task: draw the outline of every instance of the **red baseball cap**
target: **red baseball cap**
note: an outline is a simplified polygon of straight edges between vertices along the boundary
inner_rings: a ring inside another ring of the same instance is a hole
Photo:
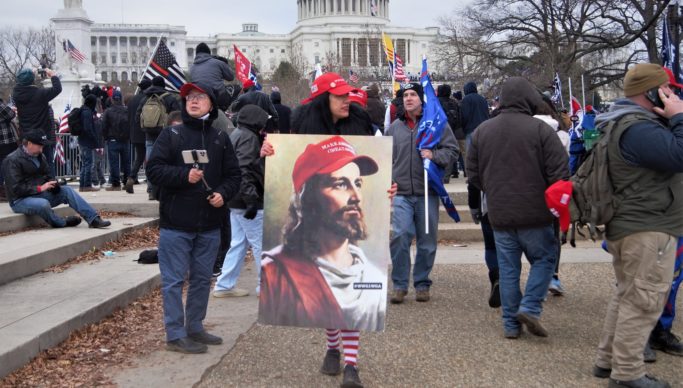
[[[254,80],[248,79],[243,83],[242,87],[243,89],[247,89],[251,87],[255,86]]]
[[[364,108],[368,107],[367,106],[367,92],[361,89],[353,89],[349,94],[349,101],[351,102],[355,102],[359,104]]]
[[[314,80],[313,84],[311,87],[311,94],[308,98],[301,101],[302,104],[306,104],[318,96],[326,92],[336,95],[345,95],[350,93],[354,88],[347,84],[347,82],[337,73],[328,72],[323,74]]]
[[[185,97],[193,90],[196,90],[202,93],[209,95],[206,91],[195,84],[191,83],[186,83],[181,87],[180,92],[180,96],[184,98]]]
[[[559,218],[560,224],[560,230],[563,232],[567,232],[570,224],[570,216],[569,205],[572,197],[573,187],[573,183],[570,181],[565,181],[561,180],[556,182],[545,190],[545,201],[550,211],[554,216]]]
[[[372,175],[378,171],[378,165],[371,157],[363,155],[357,155],[353,146],[340,136],[335,136],[314,144],[307,145],[304,151],[297,159],[293,167],[292,178],[295,192],[299,193],[305,182],[315,175],[332,173],[350,163],[355,163],[359,166],[361,176]]]
[[[683,89],[683,85],[676,82],[675,76],[674,75],[671,69],[667,68],[668,67],[663,67],[664,70],[667,74],[669,78],[669,85],[681,89]]]

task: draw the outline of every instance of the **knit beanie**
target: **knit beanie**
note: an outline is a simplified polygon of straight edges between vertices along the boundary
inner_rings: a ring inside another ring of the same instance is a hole
[[[202,53],[211,54],[211,51],[207,44],[203,42],[202,42],[197,45],[195,50],[196,54]]]
[[[144,78],[139,82],[138,87],[143,91],[150,87],[152,84],[151,80],[148,78]]]
[[[84,103],[84,105],[88,107],[92,110],[95,110],[97,103],[97,98],[94,94],[90,94],[85,98]]]
[[[17,82],[18,85],[25,86],[31,85],[34,83],[35,77],[34,73],[32,69],[24,68],[19,71],[16,78]]]
[[[627,97],[635,96],[646,92],[647,90],[658,87],[669,82],[669,78],[667,74],[660,65],[649,63],[642,63],[634,66],[627,71],[624,80],[624,95]]]
[[[409,90],[414,90],[418,95],[421,101],[424,101],[423,96],[424,98],[424,93],[423,88],[421,84],[417,82],[412,82],[404,85],[404,88],[403,86],[404,91]]]

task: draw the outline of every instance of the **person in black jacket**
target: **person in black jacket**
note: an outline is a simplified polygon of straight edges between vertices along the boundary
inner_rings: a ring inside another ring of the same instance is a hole
[[[270,99],[274,107],[278,114],[278,125],[279,133],[283,134],[287,134],[291,132],[291,117],[292,109],[285,105],[281,104],[281,95],[279,91],[273,91],[270,95]]]
[[[464,85],[464,91],[465,95],[460,104],[462,116],[462,127],[467,139],[467,145],[469,145],[471,141],[471,136],[475,129],[483,122],[489,118],[489,108],[486,99],[478,93],[476,83],[471,81]]]
[[[128,119],[128,111],[122,102],[122,96],[120,91],[114,91],[111,100],[111,106],[105,110],[102,119],[103,135],[106,145],[108,157],[110,172],[109,182],[110,186],[105,190],[112,191],[116,191],[121,190],[121,182],[120,171],[123,170],[123,182],[130,176],[130,142],[129,144],[130,131]],[[132,181],[126,183],[126,192],[133,193]]]
[[[216,282],[213,293],[214,297],[248,296],[250,291],[241,289],[235,287],[249,246],[251,246],[257,273],[256,294],[259,294],[263,229],[263,209],[265,164],[264,159],[259,155],[265,133],[263,133],[269,115],[262,109],[255,105],[247,105],[240,110],[238,121],[238,126],[229,136],[236,153],[240,168],[242,179],[239,193],[227,204],[230,209],[231,243],[223,264],[221,273]]]
[[[266,128],[267,133],[274,133],[279,127],[279,116],[268,95],[257,89],[255,83],[251,80],[246,80],[243,85],[243,94],[239,96],[235,102],[230,107],[230,111],[236,114],[245,106],[251,104],[259,106],[270,115]],[[234,118],[232,122],[236,122]],[[236,117],[237,115],[232,116]]]
[[[157,76],[152,79],[152,85],[144,91],[145,96],[140,103],[135,115],[136,121],[136,125],[140,127],[142,109],[147,101],[152,95],[156,95],[162,98],[167,114],[173,111],[181,110],[176,96],[165,89],[165,79],[159,76]],[[154,128],[145,128],[141,129],[145,132],[146,158],[149,160],[154,143],[156,140],[163,127],[159,126]],[[153,186],[148,180],[147,189],[150,201],[151,200],[155,199],[153,193]]]
[[[219,246],[221,221],[225,215],[224,206],[238,193],[241,179],[240,168],[228,135],[212,126],[218,111],[212,90],[209,85],[187,83],[181,88],[183,124],[165,128],[158,136],[147,164],[147,175],[150,182],[159,188],[160,233],[158,255],[161,275],[165,325],[168,350],[186,353],[205,353],[208,345],[222,344],[222,338],[206,333],[202,322],[206,314],[213,266]],[[182,150],[205,150],[209,163],[185,164]],[[186,306],[183,306],[183,286],[186,278],[190,278]]]
[[[52,208],[61,204],[67,204],[83,217],[92,228],[101,228],[109,226],[112,222],[101,219],[97,213],[81,196],[68,186],[61,186],[50,172],[46,159],[42,152],[43,146],[49,143],[47,136],[40,130],[31,130],[24,133],[22,146],[10,154],[2,163],[2,170],[5,177],[5,187],[11,209],[16,213],[39,216],[51,226],[56,228],[77,226],[81,222],[81,218],[77,216],[68,216],[64,218],[57,216]]]
[[[16,108],[5,104],[1,98],[0,101],[0,166],[3,160],[12,152],[17,148],[17,140],[16,135],[12,127],[12,122],[16,115]],[[0,168],[0,201],[7,201],[4,187],[4,179]]]
[[[103,148],[100,141],[101,133],[101,121],[96,112],[97,98],[95,95],[91,94],[86,97],[83,105],[81,109],[81,118],[83,126],[82,132],[78,137],[78,142],[80,151],[81,161],[79,188],[79,192],[99,191],[99,188],[93,187],[92,183],[93,152],[97,149]]]
[[[48,88],[38,87],[34,85],[35,79],[35,74],[33,69],[21,69],[17,75],[17,83],[13,91],[12,96],[16,104],[19,121],[19,125],[22,131],[28,131],[32,129],[39,129],[45,134],[51,143],[43,147],[43,152],[45,155],[50,169],[53,175],[55,175],[54,157],[54,146],[55,134],[53,130],[53,125],[54,117],[49,112],[49,102],[59,95],[62,90],[61,82],[55,72],[50,69],[45,69],[46,75],[50,78],[52,86]]]
[[[131,180],[130,184],[138,184],[138,177],[140,169],[146,157],[145,138],[145,134],[140,127],[136,115],[145,96],[143,92],[151,86],[151,80],[144,78],[138,85],[139,91],[127,102],[129,127],[130,129],[130,140],[134,153],[135,157],[129,178],[126,182],[126,188],[128,188],[129,184],[128,180]]]

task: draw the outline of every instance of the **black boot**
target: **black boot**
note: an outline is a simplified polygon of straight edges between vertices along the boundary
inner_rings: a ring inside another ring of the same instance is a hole
[[[339,375],[341,372],[341,368],[340,361],[341,357],[340,350],[336,349],[328,349],[327,351],[321,367],[320,372],[326,375]]]
[[[488,303],[491,308],[497,308],[501,306],[501,302],[499,284],[499,273],[498,269],[494,269],[496,270],[489,271],[489,277],[491,285],[491,289],[489,298]]]
[[[341,387],[344,388],[363,388],[358,372],[357,368],[351,365],[346,365],[344,369],[343,380]]]
[[[683,356],[683,344],[680,339],[680,338],[673,334],[670,329],[664,329],[658,322],[656,326],[652,331],[649,340],[649,344],[652,349],[659,350],[672,355],[679,356]]]

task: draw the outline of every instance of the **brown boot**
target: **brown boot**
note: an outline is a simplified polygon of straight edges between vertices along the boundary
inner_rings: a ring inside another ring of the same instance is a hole
[[[394,290],[392,295],[390,301],[393,304],[399,304],[403,303],[404,299],[407,294],[407,290],[403,290],[397,289],[398,290]]]

